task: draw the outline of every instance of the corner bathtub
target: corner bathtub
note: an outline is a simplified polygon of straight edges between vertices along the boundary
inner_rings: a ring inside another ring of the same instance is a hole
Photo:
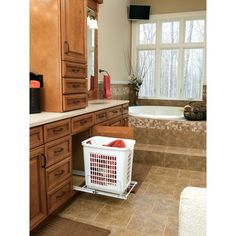
[[[146,118],[162,120],[185,120],[183,113],[183,107],[179,107],[163,106],[131,106],[133,107],[129,107],[129,115],[142,118]]]
[[[206,171],[206,121],[190,121],[184,118],[182,107],[158,106],[134,106],[129,108],[128,125],[134,129],[134,138],[136,141],[134,157],[134,161],[140,163],[172,168],[185,169],[199,171]]]

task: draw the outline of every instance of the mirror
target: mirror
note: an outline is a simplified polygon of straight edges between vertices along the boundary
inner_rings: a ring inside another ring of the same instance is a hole
[[[87,10],[87,16],[88,14],[87,23],[87,70],[88,86],[89,98],[92,99],[96,99],[97,97],[97,84],[98,72],[97,59],[97,29],[96,25],[93,25],[97,23],[93,20],[97,20],[97,16],[96,11],[95,11],[88,7]]]

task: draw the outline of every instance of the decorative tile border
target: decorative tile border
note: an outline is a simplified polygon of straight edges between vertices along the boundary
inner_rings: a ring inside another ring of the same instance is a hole
[[[182,121],[172,120],[159,120],[147,118],[143,118],[131,116],[129,116],[129,126],[134,127],[143,128],[147,128],[163,130],[171,130],[182,131],[201,132],[206,132],[206,121],[190,121],[186,120]]]

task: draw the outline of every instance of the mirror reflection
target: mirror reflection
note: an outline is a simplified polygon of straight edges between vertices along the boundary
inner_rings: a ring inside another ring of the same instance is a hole
[[[87,27],[87,63],[88,87],[88,91],[92,91],[94,90],[94,86],[95,68],[95,31],[97,28],[97,26],[96,15],[94,11],[88,8]]]

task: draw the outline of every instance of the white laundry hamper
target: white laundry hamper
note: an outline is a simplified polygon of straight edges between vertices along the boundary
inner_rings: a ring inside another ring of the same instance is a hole
[[[130,184],[131,180],[132,172],[133,154],[134,150],[135,140],[129,139],[119,139],[119,140],[123,140],[126,146],[127,147],[123,148],[104,146],[115,140],[118,140],[117,138],[106,137],[100,136],[94,136],[82,142],[84,155],[85,179],[86,186],[89,188],[102,191],[111,193],[120,194],[124,193]]]

